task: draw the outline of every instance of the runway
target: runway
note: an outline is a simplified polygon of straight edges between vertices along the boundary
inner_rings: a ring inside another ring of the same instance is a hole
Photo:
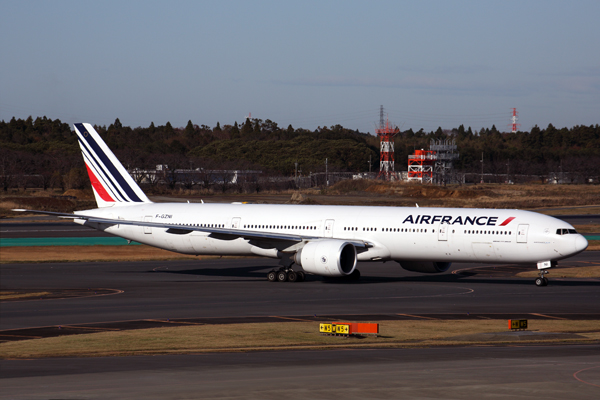
[[[600,280],[552,279],[549,287],[537,288],[530,279],[507,276],[505,268],[473,264],[453,264],[449,272],[438,275],[427,275],[405,271],[396,263],[358,263],[363,276],[358,284],[310,276],[305,282],[272,283],[265,280],[266,272],[278,265],[275,259],[241,259],[105,263],[14,264],[1,266],[1,289],[111,289],[120,293],[99,296],[35,301],[0,302],[1,315],[0,330],[57,325],[67,325],[126,320],[262,316],[382,314],[411,314],[434,313],[440,314],[499,313],[600,314]],[[599,252],[583,252],[560,265],[598,265],[600,258]],[[479,266],[480,272],[474,275],[451,272]]]
[[[503,398],[522,399],[597,399],[600,393],[600,346],[580,346],[520,347],[405,349],[272,352],[233,354],[206,354],[178,356],[0,361],[2,372],[0,399],[257,399],[393,399],[397,398],[428,399],[436,398],[447,399]]]
[[[310,277],[304,282],[269,283],[264,274],[278,263],[268,259],[203,259],[197,261],[10,264],[0,265],[0,289],[64,291],[82,292],[82,296],[36,300],[0,302],[0,330],[130,321],[199,318],[262,318],[282,316],[394,316],[479,317],[535,315],[539,318],[576,319],[586,316],[600,316],[600,280],[551,278],[549,287],[536,287],[531,278],[516,278],[513,274],[526,268],[507,265],[455,264],[443,275],[427,275],[405,271],[396,263],[358,263],[363,277],[356,283]],[[600,345],[585,346],[445,348],[423,349],[271,352],[87,359],[1,360],[0,399],[77,398],[313,398],[479,398],[488,396],[522,398],[598,398],[600,391]],[[600,264],[600,252],[587,251],[558,264],[562,266],[590,266]]]

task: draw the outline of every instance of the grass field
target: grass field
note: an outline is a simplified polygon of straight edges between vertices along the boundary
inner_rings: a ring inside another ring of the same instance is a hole
[[[11,300],[26,299],[37,298],[49,295],[52,292],[24,292],[8,291],[0,290],[0,301],[5,300]]]
[[[377,347],[425,347],[459,345],[492,345],[534,343],[538,344],[567,343],[600,343],[600,321],[579,321],[531,320],[529,330],[541,332],[576,333],[580,337],[532,337],[526,340],[516,337],[503,337],[490,342],[480,335],[506,331],[506,320],[454,321],[380,321],[380,337],[345,338],[318,335],[318,324],[314,322],[301,322],[227,325],[204,325],[111,332],[107,332],[10,342],[0,344],[0,359],[19,359],[53,357],[93,357],[222,352]],[[579,268],[552,269],[552,278],[559,277],[587,278],[600,276],[600,266]],[[24,294],[3,292],[0,300],[13,299]],[[521,277],[536,276],[536,270],[517,275]],[[127,254],[111,252],[111,256],[123,258]],[[179,256],[173,253],[164,252],[163,257]],[[141,247],[114,246],[132,250]]]
[[[137,245],[135,246],[66,246],[54,247],[50,246],[32,247],[3,247],[0,253],[0,264],[21,263],[69,262],[114,262],[137,261],[170,260],[198,260],[227,258],[229,257],[209,256],[197,256],[180,254],[144,245]],[[588,251],[600,250],[600,241],[590,241]]]
[[[561,268],[559,265],[558,267],[549,269],[549,278],[600,278],[600,266],[573,267],[567,268]],[[515,275],[518,277],[529,278],[536,278],[539,274],[537,270],[533,270],[531,271],[521,272]]]
[[[591,320],[583,321],[529,320],[529,331],[549,333],[575,334],[579,337],[564,335],[532,337],[526,340],[518,337],[503,336],[492,341],[487,340],[485,334],[495,333],[504,334],[508,331],[506,320],[440,320],[436,321],[380,321],[380,337],[346,338],[318,334],[319,324],[314,322],[299,322],[221,325],[207,325],[108,332],[9,342],[0,344],[0,359],[19,359],[53,357],[94,357],[223,352],[370,347],[424,347],[458,345],[486,345],[536,343],[542,344],[557,343],[600,343],[600,321]]]
[[[0,263],[26,263],[53,262],[120,261],[140,261],[163,260],[203,259],[212,257],[184,255],[144,245],[128,246],[65,246],[55,247],[51,246],[29,247],[3,247],[0,253]]]
[[[451,185],[444,187],[405,183],[362,180],[349,180],[340,182],[328,188],[315,188],[302,190],[298,192],[292,191],[257,193],[248,194],[240,193],[219,193],[195,190],[175,190],[166,196],[149,196],[156,201],[171,201],[175,200],[197,202],[201,201],[214,202],[296,203],[313,204],[413,206],[417,203],[422,207],[492,208],[521,209],[530,209],[549,214],[600,214],[600,185],[553,185],[531,184],[507,185],[503,184]],[[0,217],[8,217],[16,215],[9,209],[16,208],[25,208],[52,211],[68,212],[96,207],[91,190],[72,190],[62,193],[51,191],[31,190],[23,191],[16,190],[0,195]]]

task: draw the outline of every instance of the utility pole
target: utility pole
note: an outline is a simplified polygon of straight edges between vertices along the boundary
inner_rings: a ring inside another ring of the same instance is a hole
[[[559,184],[563,184],[564,182],[563,170],[562,165],[562,159],[560,160],[559,171],[560,169],[559,178]]]
[[[506,182],[508,185],[509,181],[509,171],[510,159],[508,159],[507,162],[507,169]]]
[[[483,153],[482,151],[482,156],[480,157],[482,157],[480,161],[481,163],[481,179],[480,183],[484,184],[483,173],[483,169],[484,171],[483,164]]]
[[[369,164],[368,162],[369,168],[369,176],[370,178],[371,171],[371,167],[372,163],[371,159],[372,157],[370,154],[369,159]]]
[[[326,186],[329,186],[328,173],[328,161],[327,157],[325,162],[326,168],[326,176],[325,174],[326,182]]]
[[[298,176],[297,177],[298,170],[298,163],[296,160],[295,165],[295,181],[297,186],[297,182]]]

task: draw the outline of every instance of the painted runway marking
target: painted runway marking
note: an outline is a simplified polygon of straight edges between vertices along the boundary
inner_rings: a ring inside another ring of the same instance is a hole
[[[145,319],[142,321],[154,322],[171,324],[186,325],[196,325],[194,326],[206,325],[206,323],[197,323],[184,321],[180,321],[174,320],[176,321],[157,319]]]
[[[89,327],[73,325],[61,325],[59,326],[54,326],[60,329],[79,329],[84,330],[105,331],[119,331],[122,329],[114,328],[107,328],[93,327]]]
[[[269,316],[272,318],[276,318],[280,319],[296,321],[309,322],[316,322],[313,320],[309,320],[305,319],[295,318],[279,316]]]
[[[420,319],[433,320],[439,320],[438,318],[428,317],[416,315],[408,314],[401,314],[399,313],[395,315],[411,317]]]
[[[578,377],[578,375],[579,373],[593,369],[600,368],[600,366],[596,366],[594,367],[586,368],[578,371],[573,374],[573,377],[577,380],[581,382],[592,386],[599,387],[600,387],[600,385],[588,382]]]
[[[540,316],[543,317],[552,319],[563,320],[568,320],[567,318],[563,318],[550,315],[537,313],[530,313],[530,315]]]

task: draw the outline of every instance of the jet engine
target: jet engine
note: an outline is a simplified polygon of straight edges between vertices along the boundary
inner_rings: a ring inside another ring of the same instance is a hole
[[[357,260],[357,254],[356,249],[353,244],[339,240],[322,240],[307,243],[302,249],[295,254],[294,258],[294,262],[302,267],[305,272],[317,275],[335,277],[346,276],[352,274],[356,266]]]
[[[448,270],[451,264],[450,262],[442,262],[420,261],[398,261],[402,268],[409,271],[424,273],[440,273],[444,272]]]

